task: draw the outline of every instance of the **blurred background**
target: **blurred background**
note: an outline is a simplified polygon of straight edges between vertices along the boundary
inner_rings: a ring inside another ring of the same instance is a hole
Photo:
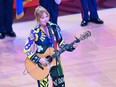
[[[59,16],[67,15],[72,14],[76,14],[81,12],[81,7],[80,0],[62,0],[61,4],[59,6]],[[24,12],[25,14],[23,18],[17,20],[15,16],[16,14],[16,5],[14,0],[14,22],[27,21],[35,19],[34,18],[34,14],[33,16],[34,10],[39,4],[38,0],[32,0],[31,2],[27,3],[24,7]],[[106,9],[111,8],[115,8],[116,6],[116,0],[98,0],[98,10]]]

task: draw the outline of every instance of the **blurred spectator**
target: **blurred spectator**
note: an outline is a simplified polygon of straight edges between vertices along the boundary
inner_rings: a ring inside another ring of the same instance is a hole
[[[79,0],[81,1],[82,9],[82,19],[81,26],[85,26],[89,23],[87,22],[93,22],[97,24],[103,24],[104,23],[99,17],[97,11],[97,4],[98,4],[96,0]],[[90,11],[90,15],[89,16],[88,9]]]
[[[13,0],[0,0],[0,39],[4,39],[6,35],[12,37],[16,37],[15,31],[14,33],[12,26],[13,22]]]

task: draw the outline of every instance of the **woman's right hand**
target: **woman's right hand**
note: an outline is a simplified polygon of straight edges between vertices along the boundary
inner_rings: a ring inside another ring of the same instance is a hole
[[[46,66],[49,64],[49,63],[46,58],[40,58],[39,62],[43,65]]]

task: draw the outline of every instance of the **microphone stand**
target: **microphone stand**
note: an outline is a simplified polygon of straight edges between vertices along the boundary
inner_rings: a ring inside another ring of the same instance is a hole
[[[54,52],[55,52],[53,56],[51,57],[55,56],[56,60],[56,68],[57,72],[56,70],[57,74],[57,87],[59,87],[58,77],[59,77],[58,69],[57,62],[59,62],[59,54],[58,54],[56,49],[55,48],[53,43]],[[53,38],[53,33],[52,35],[51,27],[49,23],[46,24],[46,25],[48,28],[49,33],[50,37],[50,41],[52,42]],[[53,42],[54,44],[54,41]]]

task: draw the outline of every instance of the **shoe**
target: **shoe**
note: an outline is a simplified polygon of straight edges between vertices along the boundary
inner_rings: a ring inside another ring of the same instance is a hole
[[[86,26],[87,25],[89,21],[88,20],[84,20],[81,22],[81,26]]]
[[[1,33],[0,31],[0,39],[4,39],[5,37],[5,33]]]
[[[6,35],[12,37],[16,37],[16,35],[14,31],[10,32],[6,32]]]
[[[90,18],[90,22],[93,22],[97,24],[103,24],[104,23],[101,19],[97,18]]]

